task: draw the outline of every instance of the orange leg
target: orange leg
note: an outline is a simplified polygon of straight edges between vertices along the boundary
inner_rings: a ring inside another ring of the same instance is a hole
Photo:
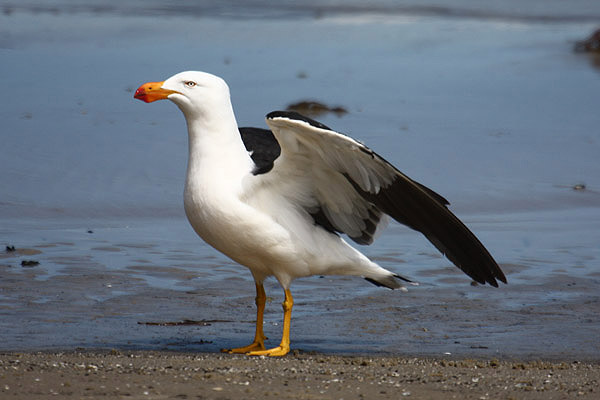
[[[283,329],[283,333],[281,342],[279,346],[271,349],[265,350],[259,350],[251,351],[246,354],[250,355],[257,356],[263,355],[272,356],[283,356],[287,354],[290,350],[290,336],[291,314],[292,309],[293,305],[293,298],[289,289],[285,289],[285,299],[283,303],[284,318]]]
[[[245,347],[230,349],[223,349],[222,352],[243,354],[254,351],[265,350],[264,341],[266,339],[263,330],[263,319],[266,300],[266,294],[262,282],[255,282],[257,294],[255,300],[257,308],[256,328],[255,337],[253,343]]]

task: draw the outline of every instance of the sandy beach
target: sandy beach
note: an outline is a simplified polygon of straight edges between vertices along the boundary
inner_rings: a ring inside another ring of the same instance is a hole
[[[0,353],[0,392],[5,399],[78,398],[207,399],[393,399],[404,398],[427,399],[569,399],[573,398],[592,399],[599,398],[600,365],[580,362],[508,361],[465,359],[439,359],[392,357],[344,356],[298,353],[281,358],[259,358],[203,353],[147,352],[122,352],[115,350],[106,352],[12,353]]]

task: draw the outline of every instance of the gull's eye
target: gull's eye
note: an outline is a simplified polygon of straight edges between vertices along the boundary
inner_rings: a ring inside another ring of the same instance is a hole
[[[183,83],[186,85],[186,86],[191,88],[196,86],[197,85],[196,82],[192,81],[187,81]]]

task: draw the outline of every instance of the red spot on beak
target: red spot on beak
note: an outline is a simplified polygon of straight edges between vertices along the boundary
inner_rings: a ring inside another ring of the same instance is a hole
[[[158,100],[167,99],[169,95],[178,92],[171,90],[161,88],[164,82],[148,82],[139,87],[134,94],[134,98],[141,100],[148,103]]]

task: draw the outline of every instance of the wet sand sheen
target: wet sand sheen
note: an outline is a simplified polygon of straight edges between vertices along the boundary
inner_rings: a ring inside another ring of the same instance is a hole
[[[49,241],[25,250],[18,247],[0,257],[2,321],[2,350],[46,350],[78,347],[217,352],[222,348],[241,346],[252,334],[254,289],[249,271],[219,255],[203,257],[204,249],[195,236],[177,234],[188,229],[184,220],[158,220],[151,224],[146,219],[143,225],[124,229],[93,227],[94,234],[57,229],[44,232]],[[512,281],[501,290],[473,284],[439,255],[402,252],[392,240],[393,251],[383,252],[380,260],[422,283],[405,293],[373,287],[357,277],[316,277],[294,281],[296,304],[293,315],[292,349],[345,354],[369,353],[438,356],[448,353],[455,357],[483,357],[567,360],[598,360],[596,316],[598,312],[597,274],[585,268],[565,271],[560,262],[555,262],[543,277],[538,275],[537,265],[545,263],[544,259],[532,260],[527,256],[520,264],[501,264]],[[277,338],[281,331],[281,290],[273,279],[266,282],[268,301],[265,318],[265,331],[270,338]],[[164,230],[171,236],[158,242],[151,238]],[[36,261],[37,265],[24,267],[20,264],[24,259]],[[201,325],[186,324],[182,321],[212,321]],[[122,240],[127,234],[137,237],[138,241]],[[564,248],[568,259],[575,251]],[[572,326],[568,335],[564,334],[564,326]],[[415,237],[411,231],[401,236]]]

